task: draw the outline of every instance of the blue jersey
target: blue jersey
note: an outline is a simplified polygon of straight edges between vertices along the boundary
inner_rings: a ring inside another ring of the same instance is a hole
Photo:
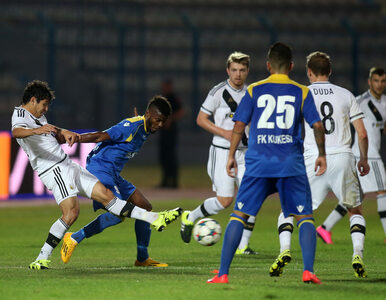
[[[316,122],[321,120],[315,106],[313,96],[307,87],[290,80],[288,76],[283,74],[273,74],[264,80],[251,84],[239,105],[233,120],[242,122],[250,125],[248,149],[245,156],[246,168],[245,175],[256,177],[288,177],[306,174],[304,163],[302,146],[303,142],[301,135],[303,117],[311,127]]]
[[[120,173],[127,161],[136,155],[150,134],[147,130],[144,116],[137,116],[139,117],[128,118],[123,120],[114,126],[106,130],[110,137],[110,140],[98,143],[90,153],[87,159],[87,163],[95,162],[102,166],[105,172],[107,172],[113,175]]]

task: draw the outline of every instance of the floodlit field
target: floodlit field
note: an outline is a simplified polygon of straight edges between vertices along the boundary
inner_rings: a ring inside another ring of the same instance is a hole
[[[337,225],[333,233],[334,245],[327,245],[318,240],[315,266],[316,272],[324,285],[307,285],[301,282],[302,268],[301,254],[296,229],[292,242],[293,261],[285,268],[283,276],[278,278],[271,278],[268,274],[269,267],[278,254],[278,242],[276,225],[279,208],[277,197],[271,197],[264,205],[258,217],[250,245],[261,253],[257,256],[249,257],[235,257],[230,272],[230,284],[207,284],[206,280],[212,276],[211,271],[219,266],[222,241],[211,247],[201,246],[193,240],[190,244],[184,244],[179,235],[179,222],[172,224],[162,233],[153,231],[150,248],[150,254],[152,258],[169,263],[169,267],[156,269],[133,267],[136,254],[136,246],[132,220],[128,220],[90,239],[86,239],[76,249],[70,262],[65,266],[60,259],[59,248],[54,251],[50,270],[28,270],[28,265],[34,260],[47,236],[49,227],[59,216],[59,210],[56,205],[9,207],[0,207],[0,299],[303,299],[384,299],[386,291],[386,246],[376,207],[376,199],[367,199],[365,206],[365,214],[367,222],[366,246],[364,259],[369,275],[366,279],[355,279],[351,265],[352,248],[347,217]],[[182,198],[174,200],[161,200],[153,201],[154,210],[160,210],[181,206],[186,209],[192,209],[203,200]],[[89,202],[81,205],[81,215],[71,229],[76,230],[96,217]],[[317,226],[335,205],[335,201],[328,200],[315,215]],[[225,230],[230,211],[229,209],[215,217]]]

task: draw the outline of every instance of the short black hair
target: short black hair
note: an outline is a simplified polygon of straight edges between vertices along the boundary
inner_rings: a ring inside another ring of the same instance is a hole
[[[48,83],[43,81],[37,80],[33,80],[27,84],[24,90],[24,92],[22,100],[22,104],[27,104],[33,96],[34,97],[36,98],[38,103],[42,100],[46,99],[51,103],[55,98],[54,91],[49,88]]]
[[[274,69],[277,70],[289,70],[292,60],[292,52],[291,48],[287,45],[283,43],[279,42],[276,42],[276,43],[270,46],[267,57],[269,62]]]
[[[383,76],[385,74],[385,70],[383,68],[377,67],[372,67],[369,72],[369,78],[371,79],[374,74],[378,75],[379,76]]]
[[[316,76],[329,76],[331,72],[331,62],[330,58],[326,53],[318,51],[308,54],[307,58],[306,67],[310,69]]]
[[[164,97],[160,95],[156,95],[151,99],[150,100],[147,107],[147,110],[154,108],[158,109],[161,113],[163,115],[167,117],[169,117],[172,113],[172,108],[170,102]]]

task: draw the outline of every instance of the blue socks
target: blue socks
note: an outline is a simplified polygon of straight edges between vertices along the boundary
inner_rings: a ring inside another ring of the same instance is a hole
[[[230,220],[225,231],[223,243],[221,255],[221,262],[218,277],[229,273],[229,268],[234,256],[236,250],[240,242],[246,221],[246,220],[232,212]]]
[[[113,226],[122,222],[122,220],[118,217],[108,212],[101,215],[100,215],[90,223],[78,231],[74,233],[73,233],[71,237],[77,241],[79,244],[84,238],[88,238],[103,231],[105,229],[111,226]]]
[[[304,269],[314,273],[313,267],[314,263],[316,246],[316,232],[314,224],[314,219],[310,217],[304,218],[298,221],[297,225],[299,229],[299,242],[302,250]]]
[[[148,253],[148,249],[151,233],[150,224],[144,221],[139,220],[135,220],[135,230],[137,242],[137,260],[141,262],[145,260],[149,257]]]

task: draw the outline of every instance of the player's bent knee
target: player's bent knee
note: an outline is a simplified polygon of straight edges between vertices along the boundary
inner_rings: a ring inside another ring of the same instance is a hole
[[[115,197],[112,191],[105,187],[101,182],[97,182],[93,188],[91,198],[99,202],[105,206],[106,205]]]

